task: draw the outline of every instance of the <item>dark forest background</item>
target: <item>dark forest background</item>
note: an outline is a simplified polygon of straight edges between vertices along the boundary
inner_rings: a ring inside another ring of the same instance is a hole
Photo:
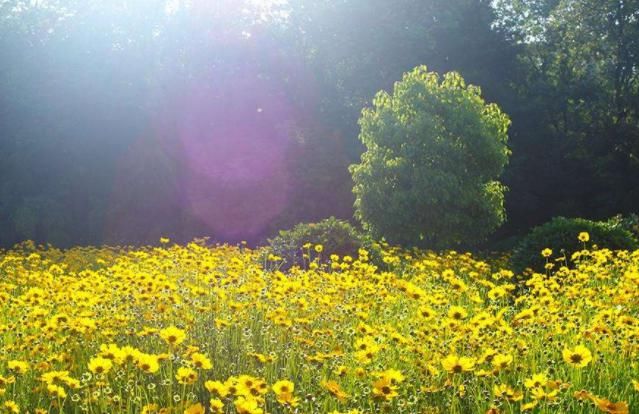
[[[155,242],[163,234],[179,242],[206,235],[220,241],[256,243],[293,224],[334,216],[351,219],[353,211],[352,181],[347,167],[360,159],[358,116],[379,89],[389,89],[405,72],[422,63],[437,72],[459,71],[468,82],[480,86],[485,100],[497,103],[512,119],[509,144],[513,154],[502,181],[509,187],[506,199],[508,221],[495,238],[514,236],[557,215],[599,219],[639,210],[639,0],[325,0],[260,3],[249,1],[184,2],[151,0],[121,1],[70,0],[66,1],[0,1],[0,245],[9,246],[26,238],[58,245]]]

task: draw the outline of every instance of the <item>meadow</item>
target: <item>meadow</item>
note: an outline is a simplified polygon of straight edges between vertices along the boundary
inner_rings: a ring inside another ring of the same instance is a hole
[[[283,271],[280,258],[242,245],[208,246],[200,240],[181,247],[164,239],[158,247],[131,248],[89,247],[63,250],[26,243],[0,254],[0,412],[5,413],[331,413],[626,413],[639,411],[639,318],[639,252],[599,250],[584,241],[584,249],[566,257],[548,248],[546,273],[515,274],[502,259],[481,260],[468,253],[406,250],[384,246],[376,265],[364,249],[355,257],[330,255],[319,245],[305,245],[305,265]]]

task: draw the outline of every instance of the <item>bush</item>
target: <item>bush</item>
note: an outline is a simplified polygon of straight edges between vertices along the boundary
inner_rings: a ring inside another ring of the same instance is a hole
[[[442,79],[422,66],[404,75],[403,79],[395,84],[392,95],[382,91],[375,97],[372,108],[364,109],[359,122],[361,129],[359,137],[366,149],[361,158],[361,163],[350,167],[354,182],[356,216],[375,239],[385,238],[391,244],[439,249],[472,245],[482,241],[504,222],[505,216],[503,203],[505,187],[497,180],[506,164],[510,153],[506,145],[509,119],[494,103],[487,105],[481,97],[479,87],[466,85],[458,73],[448,73]]]
[[[577,239],[580,232],[586,232],[591,236],[587,246],[595,245],[600,248],[619,249],[637,249],[637,241],[630,232],[626,230],[617,222],[612,221],[602,222],[597,222],[579,218],[572,218],[556,217],[550,221],[533,229],[527,236],[523,238],[514,251],[511,260],[514,270],[520,272],[529,267],[536,271],[543,271],[546,259],[541,256],[541,251],[546,248],[552,249],[554,258],[563,251],[569,257],[574,252],[583,249],[583,243]]]
[[[268,252],[284,259],[287,267],[302,264],[302,248],[307,242],[314,245],[321,244],[323,248],[322,256],[327,257],[334,253],[341,256],[349,255],[357,259],[359,248],[365,248],[370,251],[373,246],[372,242],[347,221],[331,217],[316,223],[301,223],[288,230],[280,231],[278,236],[268,240]]]
[[[624,215],[618,214],[607,221],[608,224],[612,226],[618,226],[625,230],[629,231],[633,236],[637,240],[639,240],[639,215],[635,214]]]

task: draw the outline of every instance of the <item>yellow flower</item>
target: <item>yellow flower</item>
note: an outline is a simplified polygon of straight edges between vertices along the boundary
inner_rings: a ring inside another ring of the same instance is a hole
[[[390,379],[386,378],[381,378],[373,383],[373,395],[378,398],[381,398],[388,401],[398,396],[397,387],[391,383]]]
[[[493,392],[496,398],[502,398],[506,399],[511,402],[515,402],[523,400],[523,393],[520,391],[516,391],[506,384],[497,384],[493,386]]]
[[[64,399],[67,395],[65,389],[60,386],[52,384],[47,385],[47,390],[49,394],[50,395],[54,398]]]
[[[627,402],[620,402],[614,403],[606,399],[596,397],[593,399],[600,411],[611,414],[629,414],[629,409]]]
[[[184,414],[204,414],[205,410],[201,403],[197,403],[190,406],[184,410]]]
[[[210,410],[212,414],[223,414],[224,412],[224,403],[220,400],[216,398],[212,398],[209,402]]]
[[[263,414],[263,410],[259,406],[258,402],[252,398],[246,398],[240,395],[234,403],[235,409],[236,407],[237,414]]]
[[[277,395],[285,393],[292,393],[294,390],[294,383],[290,381],[286,380],[280,380],[275,383],[272,387],[273,391]]]
[[[550,257],[552,254],[553,253],[551,249],[550,248],[546,248],[542,250],[541,255],[546,258]]]
[[[15,378],[14,376],[6,377],[0,376],[0,388],[2,388],[10,384],[16,383],[15,382]]]
[[[4,412],[10,413],[13,414],[18,414],[20,413],[20,409],[18,405],[18,404],[11,400],[8,400],[3,403],[2,407]]]
[[[94,357],[89,361],[88,366],[89,370],[95,374],[104,374],[108,373],[111,369],[113,365],[111,360],[105,358],[99,357]]]
[[[189,385],[194,383],[198,379],[198,375],[196,371],[190,368],[186,367],[179,367],[175,376],[180,384],[185,384]]]
[[[51,384],[57,381],[64,381],[69,378],[69,371],[51,371],[46,373],[42,374],[40,380],[48,384]]]
[[[242,375],[237,378],[236,382],[237,389],[236,394],[244,396],[256,397],[265,393],[268,392],[268,386],[264,380],[248,375]]]
[[[540,387],[539,388],[535,388],[531,389],[531,393],[534,399],[537,400],[546,400],[551,401],[555,400],[558,394],[559,390],[556,389],[549,392]]]
[[[205,370],[208,370],[212,368],[212,364],[210,359],[205,355],[201,353],[196,352],[191,355],[191,361],[194,367]]]
[[[111,360],[118,361],[124,361],[125,356],[120,348],[115,344],[102,344],[100,347],[100,356]]]
[[[328,381],[324,380],[319,384],[328,391],[340,401],[344,401],[350,396],[343,391],[338,383],[332,380]]]
[[[580,232],[578,236],[578,240],[585,243],[589,241],[590,237],[588,232]]]
[[[228,394],[233,395],[238,395],[238,390],[239,392],[238,385],[238,378],[233,376],[228,378],[224,384],[226,390]]]
[[[16,374],[20,375],[24,374],[28,371],[29,367],[28,363],[24,361],[16,360],[12,360],[8,362],[8,366],[9,370],[10,370]]]
[[[296,397],[291,393],[285,393],[281,394],[277,394],[276,399],[280,404],[285,405],[292,407],[296,407],[299,403],[299,399]]]
[[[404,375],[399,371],[394,369],[389,369],[387,370],[379,373],[378,375],[380,379],[385,379],[389,381],[392,385],[397,385],[403,382],[405,379]]]
[[[571,349],[565,348],[563,351],[563,358],[565,362],[573,366],[578,368],[582,368],[586,366],[590,363],[592,359],[592,355],[589,349],[582,345],[578,345]]]
[[[475,364],[476,363],[474,358],[464,357],[459,357],[456,355],[449,355],[441,361],[442,366],[447,372],[452,373],[457,373],[466,372],[474,370]]]
[[[481,364],[486,363],[492,363],[494,357],[499,354],[498,353],[495,349],[491,348],[487,348],[479,359],[479,363]]]
[[[323,246],[320,244],[318,244],[314,246],[314,250],[318,253],[321,253],[323,250]]]
[[[146,373],[150,373],[151,374],[157,372],[159,369],[159,364],[157,356],[153,355],[145,354],[139,354],[137,361],[137,367]]]
[[[159,412],[159,408],[158,404],[150,403],[151,404],[147,404],[142,407],[142,414],[156,414]]]
[[[534,374],[531,378],[527,379],[524,381],[524,385],[526,388],[530,388],[545,387],[548,381],[546,374],[542,373],[540,374]]]
[[[512,363],[513,359],[512,355],[497,354],[493,357],[492,361],[492,365],[494,369],[498,370],[502,370],[506,368]]]
[[[357,351],[355,354],[355,358],[360,362],[366,364],[371,363],[376,354],[380,351],[380,347],[375,341],[372,337],[367,336],[363,338],[357,339],[355,342],[355,347]]]
[[[298,399],[293,395],[294,387],[294,383],[290,381],[286,380],[279,380],[271,387],[276,395],[276,399],[280,404],[287,405],[294,407],[298,405]]]
[[[257,353],[247,353],[247,355],[248,355],[255,358],[258,362],[263,363],[269,363],[275,361],[276,359],[274,356]]]
[[[181,344],[186,338],[186,332],[183,330],[177,328],[177,327],[172,326],[167,328],[163,329],[159,332],[160,337],[168,344],[172,346]]]
[[[433,319],[436,315],[436,312],[430,307],[426,305],[423,305],[418,308],[418,312],[419,316],[425,320],[429,320]]]
[[[66,377],[61,380],[71,389],[79,389],[81,386],[81,382],[78,380],[74,378],[70,377]]]
[[[137,360],[142,353],[138,350],[130,346],[122,347],[118,356],[115,361],[116,363],[121,364],[132,362]]]
[[[453,306],[449,309],[448,313],[448,317],[455,320],[461,320],[465,319],[468,315],[468,313],[463,307],[459,306]]]
[[[578,390],[580,391],[576,391],[573,393],[573,397],[579,400],[585,401],[588,400],[592,400],[594,397],[591,393],[585,390]]]
[[[207,390],[211,393],[216,395],[221,398],[222,398],[226,397],[229,393],[229,391],[225,384],[219,381],[215,381],[207,380],[204,385]]]

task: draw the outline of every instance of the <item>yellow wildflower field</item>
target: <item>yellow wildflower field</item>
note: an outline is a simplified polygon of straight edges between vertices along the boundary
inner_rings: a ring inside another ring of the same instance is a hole
[[[17,413],[386,413],[618,413],[639,412],[639,252],[583,250],[545,274],[531,274],[524,282],[511,271],[500,267],[500,261],[482,261],[470,254],[385,248],[377,267],[363,249],[357,257],[330,256],[319,247],[307,246],[307,265],[282,272],[278,258],[241,246],[209,246],[197,241],[181,247],[163,240],[161,247],[52,249],[26,244],[0,254],[0,412]]]

